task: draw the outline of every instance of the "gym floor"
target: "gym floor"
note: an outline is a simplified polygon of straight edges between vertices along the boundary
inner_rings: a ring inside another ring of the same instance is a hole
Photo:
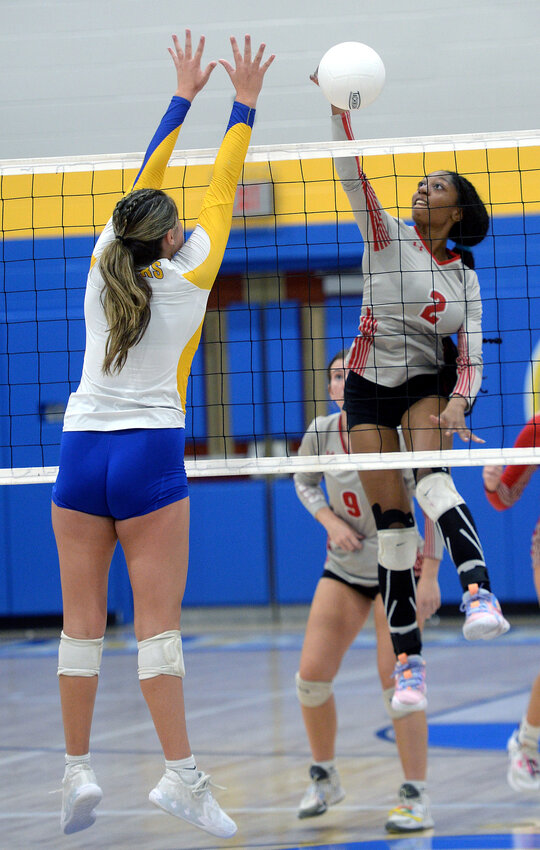
[[[460,620],[442,620],[427,625],[425,640],[428,681],[430,744],[428,787],[436,828],[423,833],[391,837],[384,832],[385,815],[396,803],[402,776],[389,723],[382,704],[375,663],[374,634],[370,624],[352,647],[334,684],[339,714],[337,760],[346,798],[317,819],[298,820],[297,808],[308,781],[310,755],[293,684],[308,609],[292,608],[273,611],[266,609],[186,609],[183,616],[186,706],[192,747],[198,763],[224,789],[214,791],[222,806],[238,822],[238,833],[229,841],[219,840],[154,808],[146,797],[162,773],[162,759],[157,738],[138,687],[135,640],[131,628],[110,628],[107,633],[92,739],[93,765],[105,795],[94,827],[72,836],[63,836],[59,828],[60,793],[64,750],[56,676],[57,631],[4,632],[0,636],[0,668],[2,675],[0,766],[0,845],[3,850],[33,850],[37,848],[117,848],[155,850],[210,850],[216,848],[287,850],[309,847],[321,850],[472,850],[478,848],[540,848],[540,801],[537,795],[518,795],[506,785],[506,741],[524,711],[532,681],[539,669],[540,637],[534,619],[512,618],[512,631],[492,644],[468,644],[462,639]]]

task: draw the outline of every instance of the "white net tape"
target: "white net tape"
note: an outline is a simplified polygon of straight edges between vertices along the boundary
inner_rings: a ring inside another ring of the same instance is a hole
[[[400,452],[294,457],[230,458],[208,458],[197,460],[186,460],[185,464],[188,478],[271,475],[289,475],[298,472],[332,472],[358,470],[421,468],[482,466],[487,465],[540,465],[540,448],[509,448],[505,449],[463,449],[434,452]],[[44,483],[54,483],[59,467],[26,468],[0,469],[0,485]]]

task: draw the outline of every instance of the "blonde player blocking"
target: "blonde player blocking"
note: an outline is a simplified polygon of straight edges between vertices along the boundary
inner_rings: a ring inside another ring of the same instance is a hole
[[[373,611],[377,643],[377,662],[385,707],[392,721],[405,781],[399,790],[400,804],[388,814],[386,831],[406,833],[431,828],[433,824],[426,788],[427,756],[427,725],[425,711],[405,712],[392,708],[395,657],[377,577],[377,531],[372,512],[356,470],[324,474],[328,501],[321,486],[322,473],[298,473],[293,477],[299,500],[328,533],[327,557],[311,605],[296,683],[298,696],[311,750],[310,783],[300,804],[298,816],[304,818],[320,815],[345,797],[335,762],[337,716],[332,684],[345,654]],[[299,451],[303,456],[349,453],[346,416],[343,407],[346,372],[344,359],[347,352],[339,352],[328,366],[328,393],[340,412],[314,419],[303,438]],[[423,622],[440,607],[440,592],[437,577],[442,551],[442,540],[428,519],[422,569],[417,591],[418,619]],[[412,473],[408,472],[406,477],[410,492],[415,488]]]
[[[197,767],[188,738],[183,695],[184,666],[180,628],[181,606],[188,572],[189,502],[184,460],[185,391],[192,359],[198,345],[210,291],[222,261],[230,229],[236,188],[249,144],[258,96],[273,55],[263,62],[264,43],[252,57],[250,36],[245,37],[243,55],[232,36],[233,64],[220,60],[236,91],[230,117],[194,231],[186,241],[174,199],[160,190],[165,170],[193,98],[204,88],[217,62],[201,67],[204,37],[193,52],[188,29],[183,50],[176,35],[169,50],[176,69],[177,89],[154,135],[131,191],[119,201],[95,248],[85,294],[86,347],[81,382],[69,400],[64,421],[58,477],[53,492],[52,519],[59,557],[64,617],[59,649],[58,672],[66,748],[60,829],[68,835],[92,826],[102,794],[90,760],[90,736],[106,624],[108,571],[118,541],[125,554],[134,600],[134,628],[138,643],[138,674],[141,688],[163,750],[165,771],[148,797],[156,806],[218,837],[228,838],[236,833],[236,823],[224,813],[210,791],[210,777]]]

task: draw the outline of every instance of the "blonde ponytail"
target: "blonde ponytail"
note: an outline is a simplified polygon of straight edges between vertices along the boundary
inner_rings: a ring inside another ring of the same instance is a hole
[[[104,285],[101,298],[107,324],[109,329],[102,369],[105,374],[119,373],[125,365],[129,350],[140,342],[149,324],[151,313],[152,288],[148,280],[141,275],[139,269],[145,268],[161,256],[163,236],[179,222],[175,202],[161,190],[141,189],[127,195],[116,206],[112,219],[115,239],[106,246],[98,262]]]

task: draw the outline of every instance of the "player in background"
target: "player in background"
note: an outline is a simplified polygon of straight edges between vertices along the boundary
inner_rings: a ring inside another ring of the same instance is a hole
[[[540,768],[538,752],[540,733],[540,673],[534,680],[527,709],[518,729],[514,731],[508,742],[509,764],[507,774],[508,782],[512,789],[518,791],[540,791]],[[483,478],[486,495],[491,505],[498,511],[506,510],[518,501],[538,466],[532,465],[517,465],[504,468],[500,466],[486,466],[483,470]],[[516,440],[514,447],[540,447],[540,414],[536,414],[523,428]],[[534,581],[537,595],[540,602],[540,518],[533,532],[531,546],[531,555]]]
[[[52,519],[59,556],[64,616],[59,651],[58,671],[66,747],[61,823],[62,832],[71,834],[93,825],[102,793],[90,763],[90,733],[106,624],[108,571],[117,540],[123,547],[132,587],[140,685],[164,753],[166,772],[150,794],[152,803],[216,836],[227,838],[236,832],[236,824],[223,812],[211,793],[208,776],[197,768],[187,736],[183,694],[184,668],[179,618],[188,565],[189,502],[184,462],[185,389],[193,355],[199,342],[208,296],[222,261],[230,229],[235,193],[250,139],[258,94],[273,56],[263,63],[263,44],[252,58],[250,37],[246,35],[243,55],[232,37],[234,64],[221,60],[237,94],[195,229],[186,242],[174,200],[159,189],[180,129],[194,97],[205,86],[217,62],[201,69],[204,37],[193,54],[190,30],[186,30],[185,49],[173,35],[174,49],[169,48],[176,70],[178,88],[151,142],[132,189],[118,204],[96,245],[85,293],[86,346],[81,383],[69,400],[64,421],[58,477],[53,492]],[[177,374],[183,394],[177,391]]]
[[[428,723],[424,711],[406,712],[392,707],[395,658],[378,582],[377,559],[377,531],[371,509],[356,470],[324,473],[328,501],[321,486],[322,473],[295,473],[294,479],[297,495],[304,506],[323,526],[328,533],[327,556],[311,605],[296,682],[297,692],[312,754],[311,782],[300,804],[298,816],[304,818],[320,815],[344,797],[335,761],[337,719],[333,682],[345,654],[373,611],[377,642],[377,661],[385,707],[392,721],[405,781],[399,790],[400,804],[388,814],[386,829],[390,832],[410,832],[430,828],[433,824],[426,788]],[[349,453],[349,442],[343,400],[346,371],[343,359],[348,352],[342,351],[333,358],[328,367],[328,394],[339,408],[339,412],[313,420],[302,440],[298,454],[305,456]],[[427,518],[423,563],[418,589],[419,621],[423,622],[437,610],[440,604],[440,592],[437,577],[443,544],[432,523]],[[408,470],[405,476],[411,496],[414,490],[414,478]]]
[[[412,200],[413,228],[384,211],[361,167],[358,157],[335,157],[335,166],[364,241],[363,267],[364,287],[359,331],[349,354],[345,400],[352,453],[399,451],[398,429],[400,425],[408,450],[433,451],[450,448],[455,433],[465,442],[484,442],[466,425],[465,414],[471,407],[480,386],[482,370],[482,303],[471,248],[485,237],[490,222],[487,212],[471,182],[454,172],[438,171],[420,179]],[[421,655],[422,641],[416,615],[413,567],[416,558],[417,534],[406,488],[400,470],[360,471],[362,483],[375,517],[378,535],[379,580],[397,661],[393,705],[396,710],[413,710],[426,705],[425,664]],[[437,523],[456,567],[463,592],[464,636],[469,640],[494,638],[510,628],[491,589],[483,550],[470,510],[456,489],[448,468],[418,469],[416,498],[424,513]],[[457,382],[449,393],[442,383],[443,337],[458,333]],[[332,106],[332,128],[334,140],[353,139],[349,112]],[[449,238],[456,243],[451,251],[446,244]]]

